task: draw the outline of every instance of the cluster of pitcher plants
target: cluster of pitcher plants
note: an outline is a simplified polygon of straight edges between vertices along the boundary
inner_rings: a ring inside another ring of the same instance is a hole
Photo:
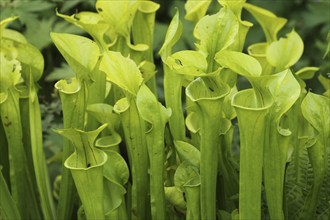
[[[153,35],[155,23],[155,14],[160,5],[151,1],[99,1],[95,3],[96,12],[78,12],[73,15],[66,15],[56,12],[58,16],[86,31],[91,38],[65,33],[50,33],[53,42],[76,75],[60,80],[54,85],[61,98],[63,117],[63,129],[53,130],[64,138],[62,157],[62,171],[56,182],[60,194],[54,197],[44,157],[40,109],[38,98],[38,80],[42,77],[44,62],[41,53],[18,32],[7,28],[8,24],[18,17],[11,17],[0,22],[0,40],[1,71],[0,92],[1,122],[0,131],[0,219],[11,219],[164,219],[292,219],[328,219],[330,214],[330,79],[320,75],[319,79],[326,92],[321,95],[306,90],[304,80],[312,78],[317,71],[318,67],[306,67],[296,71],[291,67],[300,59],[304,49],[303,41],[294,29],[279,39],[278,33],[288,21],[243,0],[217,0],[221,6],[217,14],[205,15],[211,2],[187,0],[185,18],[194,23],[195,50],[171,51],[180,38],[183,27],[177,10],[170,24],[162,47],[159,52],[163,64],[165,104],[157,99],[156,72],[153,55]],[[261,25],[266,41],[247,46],[247,53],[242,53],[246,36],[252,25]],[[244,77],[251,84],[250,89],[237,90],[237,77]],[[258,24],[254,24],[241,18],[242,9],[253,15]],[[237,129],[239,133],[239,155],[235,153],[233,141]]]

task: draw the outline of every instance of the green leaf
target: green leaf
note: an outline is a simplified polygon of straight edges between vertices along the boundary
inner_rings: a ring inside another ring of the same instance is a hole
[[[134,61],[127,57],[122,56],[121,53],[117,52],[107,51],[109,52],[104,53],[102,60],[100,64],[100,70],[103,71],[107,75],[107,79],[117,85],[125,91],[135,96],[136,96],[143,81],[142,76],[137,66]]]
[[[1,207],[0,212],[0,216],[5,220],[15,219],[20,220],[21,218],[18,210],[14,200],[13,199],[11,195],[6,182],[2,173],[2,167],[0,167],[0,203]]]
[[[315,94],[309,92],[304,99],[301,105],[303,115],[309,122],[319,133],[329,137],[330,131],[330,120],[328,116],[329,116],[330,112],[330,99],[327,97]]]
[[[207,67],[208,63],[207,65],[206,57],[201,53],[197,51],[189,50],[183,50],[185,51],[180,51],[175,53],[168,57],[167,61],[166,59],[166,64],[172,69],[176,71],[176,73],[181,74],[196,76],[206,75]]]
[[[168,56],[172,54],[172,48],[179,39],[181,37],[182,31],[182,24],[179,19],[179,12],[177,9],[177,11],[174,17],[173,17],[169,26],[166,33],[165,40],[160,50],[159,49],[159,53],[163,62],[165,63],[168,57]]]
[[[243,6],[246,1],[247,0],[238,0],[234,1],[230,0],[218,0],[218,1],[223,7],[227,7],[233,11],[237,17],[238,18],[240,19],[241,15],[241,13]]]
[[[57,12],[56,14],[60,17],[73,24],[89,33],[98,44],[105,50],[107,46],[104,40],[104,36],[106,32],[109,28],[109,24],[105,23],[104,23],[102,18],[98,13],[92,12],[80,12],[75,14],[71,16],[65,15]]]
[[[224,50],[234,43],[237,37],[239,26],[238,20],[232,11],[226,8],[222,8],[218,13],[211,16],[207,15],[200,20],[196,25],[194,31],[194,35],[199,41],[197,44],[198,49],[207,56],[207,60],[209,65],[209,72],[216,70],[213,66],[214,58],[215,54],[220,50]]]
[[[185,193],[186,202],[187,208],[187,214],[186,212],[187,219],[201,219],[201,214],[199,202],[200,200],[200,189],[201,181],[200,176],[196,167],[190,165],[187,161],[183,161],[176,170],[174,177],[174,182],[175,186]]]
[[[1,64],[0,69],[0,79],[1,77],[0,86],[0,92],[3,93],[7,93],[7,90],[11,87],[13,87],[18,84],[21,77],[21,66],[19,61],[15,59],[8,60],[8,59],[4,53],[0,52],[0,60]]]
[[[126,193],[125,185],[127,184],[129,176],[129,170],[127,165],[125,161],[119,153],[109,150],[111,151],[107,151],[108,159],[104,167],[104,171],[103,171],[105,179],[105,190],[108,190],[104,197],[105,207],[105,212],[108,213],[113,211],[119,207],[120,205],[124,203],[124,196]]]
[[[26,81],[27,84],[29,81],[29,74],[32,73],[33,81],[36,82],[41,78],[44,68],[44,61],[43,57],[41,53],[37,48],[30,44],[26,44],[16,43],[14,44],[17,49],[18,54],[17,58],[20,62],[22,67],[22,76]]]
[[[329,150],[328,150],[330,143],[330,120],[329,116],[330,112],[330,98],[309,92],[305,97],[301,104],[301,109],[304,117],[313,127],[317,132],[316,141],[314,145],[308,148],[308,154],[313,170],[313,184],[311,189],[308,194],[301,212],[300,218],[304,220],[310,219],[315,217],[320,198],[322,193],[329,194],[329,189],[328,184],[324,180],[328,179],[329,175],[329,166],[328,161],[330,157]],[[322,191],[323,188],[326,191]]]
[[[318,67],[305,67],[299,70],[300,71],[295,72],[295,75],[299,76],[302,79],[311,79],[313,78],[315,74],[319,69]]]
[[[188,143],[181,141],[176,141],[174,142],[176,150],[181,160],[181,161],[185,161],[190,165],[195,167],[198,168],[200,167],[200,151],[194,146]]]
[[[70,170],[76,186],[80,198],[83,205],[84,209],[87,219],[104,219],[104,215],[103,186],[103,167],[107,160],[107,154],[100,150],[95,148],[93,151],[93,155],[95,162],[90,165],[89,167],[77,165],[77,158],[78,156],[77,152],[73,153],[65,162],[64,165]],[[92,146],[88,146],[92,148]]]
[[[269,90],[273,97],[275,104],[272,108],[272,118],[279,123],[280,118],[290,109],[299,97],[301,91],[300,86],[298,82],[293,75],[291,71],[288,69],[276,74],[268,77],[266,76],[268,82]]]
[[[95,42],[87,38],[75,35],[69,34],[51,33],[51,37],[54,43],[68,63],[75,73],[77,78],[84,79],[88,77],[92,78],[91,73],[92,73],[99,58],[100,52],[98,47]]]
[[[196,23],[204,16],[211,2],[211,0],[202,1],[188,0],[185,4],[185,8],[186,12],[185,19],[193,22]]]
[[[28,43],[24,35],[19,32],[18,32],[14,30],[9,29],[5,29],[1,31],[1,38],[7,39],[18,42],[24,44]]]
[[[300,36],[293,30],[293,31],[288,34],[287,33],[287,38],[281,38],[277,41],[272,42],[268,47],[266,52],[266,56],[267,60],[271,65],[275,67],[277,71],[281,71],[292,66],[293,65],[299,60],[302,55],[304,47],[303,41],[302,40]]]
[[[102,124],[107,123],[110,130],[112,132],[119,128],[119,124],[120,120],[118,115],[113,112],[113,107],[110,105],[103,103],[95,103],[97,104],[92,104],[87,106],[87,112],[97,119],[97,121],[101,123]]]
[[[239,92],[235,94],[232,100],[232,104],[236,110],[240,132],[240,173],[239,196],[239,205],[240,203],[239,215],[240,219],[261,219],[261,202],[262,180],[263,155],[264,145],[264,140],[267,133],[265,132],[268,127],[267,116],[269,109],[273,104],[272,98],[270,95],[266,98],[263,106],[259,107],[256,101],[254,91],[251,89],[247,89]]]
[[[240,52],[231,51],[227,51],[223,50],[223,51],[218,52],[215,57],[215,60],[222,66],[226,68],[228,68],[241,75],[247,77],[249,77],[254,76],[252,77],[260,76],[262,72],[262,69],[260,63],[254,58],[250,56]]]
[[[330,88],[330,74],[328,74],[328,77],[326,77],[321,74],[318,76],[318,79],[322,85],[326,90],[329,90]]]
[[[248,50],[248,54],[258,60],[262,68],[262,75],[269,75],[273,74],[274,70],[273,66],[269,63],[266,57],[266,52],[268,47],[268,43],[264,42],[260,43],[256,43],[249,46],[247,50]]]
[[[288,20],[277,16],[271,12],[267,10],[253,5],[248,3],[244,3],[244,8],[250,12],[256,19],[261,26],[265,34],[268,43],[272,42],[277,40],[277,34],[283,27],[286,23],[287,21]]]
[[[133,21],[134,17],[139,5],[139,1],[118,1],[113,0],[109,1],[96,1],[96,9],[106,23],[107,23],[112,27],[108,31],[109,36],[112,41],[119,35],[127,39],[130,39],[130,31]]]
[[[17,17],[19,16],[11,16],[13,17],[9,17],[0,21],[0,38],[4,37],[3,36],[3,33],[7,25],[13,21],[19,18]]]
[[[165,195],[163,186],[165,181],[164,172],[159,172],[160,170],[164,170],[165,156],[164,147],[164,133],[165,125],[169,119],[171,115],[171,110],[166,108],[159,103],[155,96],[147,86],[143,84],[140,89],[137,95],[137,106],[139,113],[144,120],[151,124],[151,128],[146,132],[146,138],[147,142],[149,159],[150,163],[150,189],[151,211],[153,219],[165,219]]]
[[[78,92],[81,88],[82,86],[80,80],[79,80],[76,78],[72,78],[67,80],[62,80],[58,81],[55,85],[55,88],[61,92],[67,94],[74,94]]]
[[[99,134],[108,124],[104,124],[95,130],[87,132],[74,128],[69,128],[57,130],[54,131],[63,136],[71,141],[75,148],[75,154],[70,156],[70,161],[69,159],[66,163],[69,169],[87,169],[92,166],[97,166],[101,163],[97,157],[94,152],[95,151],[94,144],[96,138]],[[97,156],[100,157],[102,156]]]

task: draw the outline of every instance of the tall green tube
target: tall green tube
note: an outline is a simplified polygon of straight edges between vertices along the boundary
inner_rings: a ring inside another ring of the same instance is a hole
[[[256,220],[261,219],[261,193],[262,175],[263,157],[264,139],[267,134],[267,126],[268,122],[267,115],[270,107],[272,106],[273,102],[271,97],[264,99],[264,105],[261,107],[256,107],[257,105],[254,90],[250,89],[248,90],[241,91],[234,95],[232,103],[236,111],[240,130],[240,169],[239,200],[239,219],[243,220],[250,219],[254,219]]]

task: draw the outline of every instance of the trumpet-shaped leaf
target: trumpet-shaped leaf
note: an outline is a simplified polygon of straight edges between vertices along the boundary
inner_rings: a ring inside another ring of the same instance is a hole
[[[186,94],[192,102],[194,102],[196,106],[195,111],[201,119],[199,134],[200,132],[200,145],[201,161],[210,161],[210,163],[200,163],[201,186],[200,190],[201,202],[201,213],[202,219],[211,219],[215,218],[216,212],[215,202],[216,198],[215,194],[216,190],[216,184],[217,172],[219,143],[220,139],[221,123],[222,105],[224,97],[228,94],[230,90],[228,85],[225,84],[220,81],[216,81],[212,87],[205,82],[206,79],[197,78],[197,79],[191,82],[186,89]]]
[[[302,112],[304,116],[309,122],[319,133],[319,134],[324,135],[324,140],[328,140],[325,138],[328,137],[329,139],[330,130],[330,126],[329,119],[328,115],[330,114],[330,105],[329,107],[330,100],[329,98],[311,93],[308,93],[302,103]]]
[[[277,71],[281,71],[292,66],[293,65],[298,61],[301,56],[303,52],[304,47],[303,42],[300,36],[293,30],[291,33],[287,34],[287,38],[282,38],[277,41],[272,42],[268,47],[267,49],[266,56],[267,60],[271,65],[275,67]]]
[[[234,43],[234,42],[237,37],[239,27],[239,23],[234,13],[230,10],[226,8],[222,8],[218,13],[210,16],[208,15],[202,18],[196,25],[194,31],[194,35],[199,41],[197,45],[198,49],[207,55],[207,59],[209,66],[209,71],[211,72],[215,70],[213,66],[214,58],[215,54],[219,51],[224,50]]]
[[[139,1],[133,0],[135,1],[114,1],[116,0],[108,1],[104,1],[98,0],[96,3],[96,8],[98,12],[102,17],[111,27],[108,31],[111,39],[116,38],[116,35],[120,35],[128,39],[130,38],[130,31],[134,17],[139,5]]]
[[[186,0],[185,7],[186,12],[185,19],[186,19],[195,23],[197,23],[205,14],[211,2],[211,0],[202,1],[188,0],[187,2]]]
[[[98,149],[94,148],[93,151],[93,160],[94,160],[90,166],[86,166],[82,164],[77,163],[78,152],[73,153],[70,157],[66,160],[64,165],[71,171],[79,196],[82,202],[87,219],[104,219],[104,214],[103,187],[103,167],[107,160],[107,154],[102,151]],[[86,144],[85,142],[81,144]]]
[[[247,1],[245,0],[238,0],[234,1],[228,0],[218,0],[218,1],[223,7],[227,7],[231,9],[239,19],[241,16],[242,9],[244,4]]]
[[[186,161],[183,161],[179,166],[176,171],[175,173],[174,180],[175,186],[179,188],[181,191],[185,192],[186,199],[187,209],[186,219],[201,219],[200,214],[201,216],[200,209],[200,204],[195,201],[199,201],[200,197],[200,191],[199,193],[201,182],[200,176],[197,168],[191,165]]]
[[[266,57],[266,52],[268,47],[268,43],[264,42],[262,43],[257,43],[249,46],[248,49],[248,54],[258,60],[262,68],[262,75],[269,75],[273,74],[274,70],[274,68],[268,61]]]
[[[92,166],[95,166],[100,163],[95,155],[94,150],[95,150],[94,145],[96,138],[99,134],[107,125],[108,124],[104,124],[97,129],[93,131],[87,132],[78,129],[72,128],[63,129],[59,130],[56,130],[56,132],[69,139],[73,144],[75,148],[75,155],[71,157],[70,161],[70,165],[71,167],[82,168],[88,168]]]
[[[151,91],[147,86],[143,84],[140,89],[137,95],[137,106],[140,114],[142,118],[146,121],[151,124],[151,128],[147,131],[146,136],[150,165],[150,192],[151,212],[154,219],[165,219],[165,200],[164,185],[163,187],[165,181],[164,176],[164,172],[158,172],[164,170],[165,157],[164,134],[165,125],[169,119],[171,115],[171,110],[166,108],[159,103],[154,95]]]
[[[311,162],[313,170],[313,184],[311,190],[308,195],[303,206],[300,218],[305,220],[315,218],[315,213],[317,209],[317,204],[322,192],[322,188],[324,189],[323,192],[327,195],[329,195],[329,188],[328,185],[324,179],[329,179],[329,173],[330,169],[329,164],[330,152],[329,154],[330,138],[330,121],[329,117],[330,111],[330,99],[327,97],[311,93],[308,93],[302,102],[301,107],[302,113],[304,117],[313,127],[317,132],[316,141],[315,145],[308,148],[308,152],[309,158]],[[329,200],[329,196],[325,197]]]
[[[263,161],[264,139],[267,134],[266,129],[268,128],[267,117],[268,112],[273,103],[270,93],[265,100],[264,106],[258,107],[255,97],[255,92],[251,89],[241,91],[235,94],[232,100],[232,104],[236,110],[240,132],[240,173],[239,196],[239,219],[261,219],[261,203],[262,171]]]
[[[283,18],[277,16],[271,12],[265,9],[252,5],[248,3],[244,3],[244,8],[250,12],[256,19],[261,26],[265,34],[268,43],[272,42],[277,40],[277,34],[287,22],[287,20]]]
[[[118,52],[107,51],[109,52],[104,53],[102,60],[100,64],[100,70],[106,73],[107,79],[114,83],[127,92],[135,96],[136,96],[143,81],[142,76],[137,66],[134,61],[127,57],[123,56]]]
[[[114,213],[121,205],[125,205],[125,200],[124,196],[126,193],[125,184],[127,184],[129,176],[129,170],[127,165],[125,161],[119,153],[110,150],[107,151],[108,159],[104,167],[103,171],[105,179],[104,185],[104,189],[106,192],[104,196],[105,197],[104,201],[105,211],[106,215],[110,215],[110,213]]]
[[[101,16],[97,13],[93,12],[80,12],[75,14],[71,16],[65,15],[57,12],[56,15],[60,17],[73,24],[89,33],[93,38],[101,47],[101,48],[106,49],[107,47],[106,43],[104,40],[104,36],[107,31],[108,30],[110,25],[106,23],[104,23],[104,21]]]

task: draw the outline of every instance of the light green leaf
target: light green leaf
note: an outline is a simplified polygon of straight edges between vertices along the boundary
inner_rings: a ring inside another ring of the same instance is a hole
[[[165,63],[168,57],[168,56],[172,54],[172,48],[179,39],[182,33],[182,24],[180,20],[179,19],[179,12],[178,9],[175,15],[174,15],[166,33],[165,41],[164,42],[160,50],[159,49],[159,53],[163,62]]]
[[[179,74],[183,74],[195,76],[205,75],[207,70],[207,64],[206,57],[201,53],[197,51],[189,50],[183,50],[185,51],[180,51],[175,53],[168,57],[166,63],[170,68],[174,70]]]
[[[272,42],[268,47],[266,52],[266,56],[267,60],[271,65],[275,67],[277,71],[281,71],[292,66],[293,65],[298,61],[301,56],[303,52],[304,46],[303,42],[300,36],[293,30],[293,31],[288,34],[287,33],[287,38],[281,38],[280,40]]]
[[[256,43],[249,46],[247,50],[248,50],[248,54],[258,60],[262,68],[262,75],[269,75],[273,74],[274,68],[273,66],[268,63],[266,56],[266,52],[269,45],[265,42],[261,42],[263,43]]]
[[[186,118],[185,122],[187,129],[191,132],[195,134],[198,132],[199,132],[200,128],[200,121],[198,115],[194,112],[190,112]]]
[[[313,78],[315,74],[319,69],[318,67],[305,67],[299,70],[300,71],[295,72],[295,75],[299,76],[302,79],[311,79]]]
[[[107,154],[102,151],[98,149],[94,148],[93,151],[93,155],[95,163],[88,166],[81,166],[77,164],[77,152],[74,153],[66,160],[64,164],[71,172],[73,178],[81,201],[84,207],[84,211],[86,215],[87,219],[104,219],[103,182],[103,167],[107,160]]]
[[[60,17],[73,24],[89,33],[98,44],[104,49],[108,48],[107,47],[103,37],[109,28],[109,24],[105,23],[104,22],[102,18],[98,13],[92,12],[80,12],[75,14],[71,16],[66,15],[56,12],[56,15]]]
[[[150,166],[150,189],[151,211],[153,219],[165,219],[165,195],[163,186],[165,181],[164,172],[159,172],[160,170],[164,170],[165,157],[164,144],[164,133],[165,125],[169,119],[171,115],[171,110],[166,108],[159,103],[155,96],[147,86],[143,84],[138,92],[136,101],[138,110],[140,115],[143,119],[151,124],[151,128],[146,132],[146,136]]]
[[[82,86],[80,80],[79,80],[76,78],[72,78],[67,80],[61,80],[59,81],[55,84],[55,88],[61,92],[65,93],[66,94],[72,94],[76,93],[80,90]]]
[[[223,7],[218,13],[211,16],[207,15],[200,20],[196,25],[194,31],[194,35],[199,41],[197,45],[198,49],[207,55],[208,62],[212,67],[213,59],[215,55],[218,51],[223,50],[229,47],[234,42],[237,37],[239,26],[238,20],[232,11]]]
[[[136,96],[143,81],[142,76],[137,66],[134,61],[127,57],[122,56],[121,53],[117,52],[107,51],[109,52],[104,53],[102,60],[100,64],[100,70],[104,72],[107,76],[107,79],[117,85],[125,91],[128,92],[134,96]]]
[[[287,69],[277,74],[267,77],[269,81],[268,82],[269,90],[271,93],[275,102],[273,107],[272,108],[272,115],[276,121],[280,122],[279,121],[283,114],[289,110],[299,97],[301,91],[300,86],[298,82],[295,78],[292,73],[289,69]]]
[[[96,140],[95,145],[97,147],[102,148],[103,151],[113,150],[115,151],[117,146],[121,143],[122,139],[120,135],[117,133],[113,133],[110,135],[104,136]]]
[[[100,52],[98,47],[95,42],[87,38],[71,34],[51,33],[51,37],[54,43],[75,73],[77,78],[81,79],[91,77],[90,75],[93,71],[98,60],[99,60]]]
[[[190,165],[195,166],[193,167],[199,168],[200,166],[200,151],[194,146],[186,142],[180,141],[176,141],[174,142],[176,150],[181,160],[181,161],[185,161]]]
[[[260,63],[254,58],[250,56],[240,52],[231,51],[227,51],[223,50],[223,51],[218,52],[215,57],[215,60],[222,66],[228,68],[241,75],[247,77],[254,76],[252,77],[260,76],[262,72],[262,69]]]
[[[140,89],[137,95],[137,106],[139,110],[139,112],[142,118],[146,121],[152,124],[163,124],[165,125],[171,115],[171,111],[170,109],[166,109],[161,103],[159,103],[155,96],[146,85],[143,84]]]
[[[103,103],[98,103],[94,104],[88,105],[86,110],[87,110],[89,114],[90,114],[95,118],[102,124],[107,123],[108,125],[108,129],[109,127],[112,132],[116,131],[114,130],[119,128],[119,126],[120,120],[118,115],[113,112],[113,107],[110,105]]]
[[[133,0],[135,1],[118,1],[114,0],[108,1],[104,1],[98,0],[96,3],[96,9],[106,23],[108,23],[111,27],[108,32],[110,39],[114,40],[116,37],[116,35],[120,35],[127,39],[130,39],[130,31],[134,17],[139,5],[139,1]]]
[[[330,74],[329,72],[326,78],[324,75],[320,74],[318,77],[318,79],[322,85],[326,90],[329,90],[330,88]]]
[[[2,166],[0,166],[0,206],[1,204],[0,214],[3,219],[6,220],[14,219],[19,220],[21,219],[21,217],[18,210],[14,200],[13,199],[8,187],[5,179],[2,173]]]
[[[75,153],[71,155],[69,161],[68,159],[66,163],[68,168],[73,169],[87,169],[93,166],[98,166],[102,162],[103,158],[100,162],[98,158],[102,156],[96,156],[94,145],[96,139],[99,134],[108,124],[104,124],[95,130],[87,132],[77,129],[73,128],[69,128],[57,130],[54,131],[65,137],[71,141],[75,148]]]
[[[193,22],[196,23],[204,16],[211,2],[211,0],[199,1],[191,0],[187,0],[185,4],[185,8],[186,12],[185,19]]]
[[[264,106],[258,107],[253,89],[247,89],[239,92],[235,94],[232,100],[232,104],[236,110],[240,132],[240,173],[239,196],[239,202],[240,206],[239,215],[240,219],[261,219],[261,202],[262,180],[263,154],[265,135],[266,134],[265,130],[268,128],[267,117],[268,112],[273,103],[272,97],[269,94],[264,100]]]
[[[3,36],[3,32],[8,24],[17,19],[18,19],[18,16],[11,16],[13,17],[9,17],[5,19],[0,21],[0,38],[4,37]]]
[[[287,20],[283,18],[277,16],[271,12],[267,10],[253,5],[248,3],[244,3],[244,8],[250,12],[256,19],[261,26],[265,34],[268,43],[272,42],[277,40],[277,34],[287,22]]]
[[[7,39],[18,42],[24,44],[28,43],[28,42],[25,37],[24,35],[17,31],[9,29],[5,29],[1,31],[1,33],[0,37],[6,39]]]
[[[328,117],[330,114],[330,99],[327,97],[315,94],[309,92],[306,96],[302,102],[301,106],[303,115],[319,133],[326,135],[329,137],[330,133],[330,118]]]
[[[124,195],[126,194],[126,190],[124,186],[126,185],[129,177],[129,170],[127,165],[125,161],[119,153],[110,150],[107,153],[108,157],[108,161],[104,166],[104,171],[103,171],[105,179],[104,184],[104,191],[105,189],[104,199],[105,213],[108,215],[116,209],[123,204],[123,200],[125,199]]]
[[[175,186],[182,190],[180,191],[185,191],[184,188],[186,186],[200,185],[200,178],[198,168],[195,167],[190,165],[187,161],[185,161],[180,164],[175,173],[174,180]]]
[[[21,77],[21,67],[20,62],[15,59],[8,60],[5,55],[4,53],[0,52],[0,78],[1,78],[0,85],[0,92],[3,93],[7,93],[7,90],[11,87],[13,87],[18,84],[19,81]]]
[[[15,43],[15,47],[17,48],[17,52],[18,54],[16,59],[20,61],[22,68],[22,76],[28,83],[29,74],[32,73],[32,75],[34,82],[38,81],[41,77],[43,73],[44,67],[44,61],[43,57],[41,53],[37,48],[30,44]]]

